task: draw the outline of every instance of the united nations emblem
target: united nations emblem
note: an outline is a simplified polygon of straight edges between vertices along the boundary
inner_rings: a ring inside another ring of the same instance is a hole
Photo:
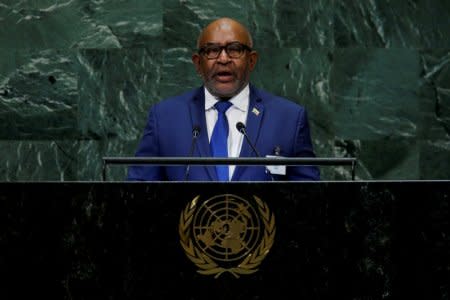
[[[200,196],[196,196],[186,207],[181,214],[179,226],[180,242],[188,258],[200,269],[196,272],[205,275],[215,275],[216,279],[222,274],[228,272],[232,274],[237,278],[242,274],[250,274],[255,273],[273,245],[275,234],[275,219],[268,207],[261,199],[255,196],[249,201],[232,194],[224,194],[212,197],[200,203]]]

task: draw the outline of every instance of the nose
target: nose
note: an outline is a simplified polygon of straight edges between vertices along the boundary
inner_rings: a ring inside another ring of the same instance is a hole
[[[226,48],[222,48],[217,59],[220,62],[225,63],[223,62],[227,62],[231,59],[230,58],[227,53],[225,49]]]

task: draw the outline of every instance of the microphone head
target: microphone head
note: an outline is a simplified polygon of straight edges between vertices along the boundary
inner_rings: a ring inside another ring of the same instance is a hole
[[[237,122],[236,125],[237,130],[242,133],[246,132],[245,131],[245,125],[241,122]]]
[[[194,125],[193,128],[192,132],[193,136],[197,137],[199,135],[201,127],[200,129],[200,126],[196,125]]]

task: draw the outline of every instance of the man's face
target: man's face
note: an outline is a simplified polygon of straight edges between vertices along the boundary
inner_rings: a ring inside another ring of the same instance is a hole
[[[193,54],[192,59],[197,71],[201,76],[208,91],[213,95],[220,98],[231,98],[240,92],[248,84],[250,73],[255,67],[258,55],[255,51],[244,50],[242,55],[238,58],[230,57],[223,48],[216,59],[208,59],[204,53],[197,53]],[[224,23],[211,26],[206,28],[199,41],[199,47],[212,46],[223,46],[238,42],[243,45],[251,47],[251,43],[248,33],[238,25],[234,23]]]

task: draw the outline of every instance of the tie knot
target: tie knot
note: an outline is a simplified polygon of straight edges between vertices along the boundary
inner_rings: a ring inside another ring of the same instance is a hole
[[[232,104],[228,101],[219,101],[214,105],[218,112],[221,113],[225,113]]]

